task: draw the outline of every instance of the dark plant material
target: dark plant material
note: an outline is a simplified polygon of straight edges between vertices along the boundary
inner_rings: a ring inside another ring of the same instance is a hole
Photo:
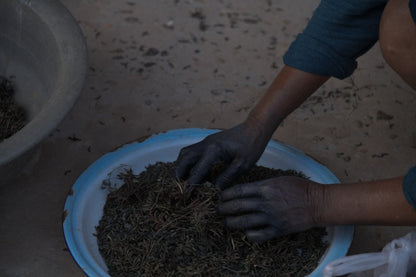
[[[288,276],[304,276],[312,272],[326,249],[327,245],[321,241],[325,233],[325,229],[314,229],[304,232],[278,238],[262,244],[250,243],[242,232],[229,230],[225,228],[216,212],[216,205],[218,201],[218,189],[212,184],[223,165],[216,166],[207,178],[208,182],[198,185],[190,185],[174,178],[174,163],[158,163],[148,166],[146,170],[135,176],[131,170],[118,175],[124,182],[123,186],[108,194],[103,216],[96,228],[99,249],[108,267],[110,276]],[[236,183],[248,182],[285,175],[304,176],[299,172],[270,169],[260,166],[256,166],[239,179]]]
[[[10,137],[25,126],[25,113],[22,107],[18,105],[15,101],[13,97],[14,91],[13,84],[9,80],[5,78],[0,76],[0,142],[5,139]]]

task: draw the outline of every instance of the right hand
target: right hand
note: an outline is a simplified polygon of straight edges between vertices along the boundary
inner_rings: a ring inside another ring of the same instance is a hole
[[[226,170],[220,174],[216,182],[217,187],[224,188],[229,185],[231,181],[255,164],[263,152],[269,140],[271,135],[265,133],[262,129],[252,123],[245,122],[227,130],[210,135],[200,142],[186,147],[181,150],[177,160],[177,176],[182,179],[189,175],[188,182],[194,184],[201,182],[210,169],[216,162],[223,161],[229,164]]]
[[[291,176],[283,176],[250,183],[240,184],[234,186],[223,191],[220,195],[221,202],[218,206],[218,214],[225,216],[224,221],[225,225],[231,229],[238,229],[244,231],[248,239],[260,243],[271,239],[275,237],[303,231],[321,224],[322,212],[325,206],[323,196],[324,186],[310,180]]]

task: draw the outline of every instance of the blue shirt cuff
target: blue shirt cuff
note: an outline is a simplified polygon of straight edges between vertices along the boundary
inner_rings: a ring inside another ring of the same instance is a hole
[[[410,0],[409,3],[409,7],[411,15],[416,25],[416,0]]]
[[[407,174],[404,178],[402,185],[404,194],[407,200],[413,207],[416,211],[416,166],[409,170]]]

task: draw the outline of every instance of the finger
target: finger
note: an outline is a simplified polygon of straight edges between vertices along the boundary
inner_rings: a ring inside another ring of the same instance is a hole
[[[197,162],[201,155],[201,153],[192,149],[196,145],[192,145],[181,149],[176,162],[176,176],[180,178],[185,178],[191,167]]]
[[[260,200],[262,199],[254,198],[247,198],[243,199],[238,199],[232,200],[218,204],[217,211],[220,215],[238,215],[246,213],[261,212],[263,209],[263,201]]]
[[[216,161],[217,162],[219,159],[219,153],[210,147],[205,151],[205,153],[204,154],[192,169],[188,181],[191,184],[196,184],[201,182],[203,178],[209,171]]]
[[[224,219],[224,223],[228,228],[233,229],[239,229],[244,230],[251,229],[258,229],[267,225],[267,218],[264,214],[260,213],[251,213],[253,214],[249,214],[238,216],[233,216],[227,217]]]
[[[221,192],[220,197],[221,201],[228,201],[233,199],[244,198],[252,197],[256,196],[260,196],[259,185],[260,182],[255,182],[251,183],[241,184],[236,185],[224,190],[225,191]]]
[[[248,240],[259,243],[262,243],[280,235],[278,231],[275,227],[269,226],[266,227],[261,229],[251,230],[247,230],[245,233],[247,237]]]
[[[247,168],[244,164],[244,160],[236,159],[232,161],[232,162],[228,167],[218,178],[216,182],[216,185],[222,189],[223,189],[230,185],[232,181],[244,172]]]

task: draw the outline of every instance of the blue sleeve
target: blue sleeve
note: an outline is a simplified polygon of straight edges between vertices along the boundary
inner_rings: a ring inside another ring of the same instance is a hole
[[[411,168],[405,177],[402,185],[404,194],[407,200],[413,207],[416,211],[416,166],[412,168]]]
[[[293,42],[284,56],[284,64],[307,72],[325,76],[333,76],[342,79],[351,75],[357,66],[356,59],[370,49],[378,39],[380,19],[387,0],[322,0],[304,31],[298,35],[295,41]]]
[[[410,12],[412,17],[416,24],[416,0],[410,0],[409,2],[409,6]]]

